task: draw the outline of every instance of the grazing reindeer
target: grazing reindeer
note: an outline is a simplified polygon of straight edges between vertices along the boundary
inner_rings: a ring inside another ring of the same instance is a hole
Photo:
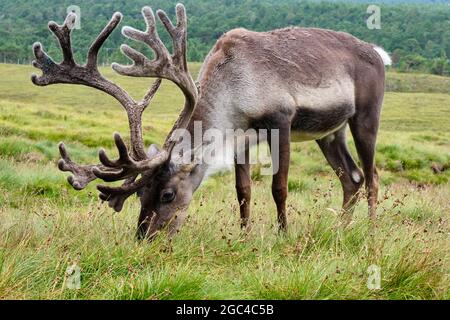
[[[122,33],[128,38],[147,44],[155,53],[155,59],[151,60],[131,47],[122,44],[121,51],[135,63],[129,66],[113,64],[112,68],[121,75],[158,78],[141,101],[135,101],[124,90],[101,75],[97,67],[97,55],[104,42],[121,21],[122,15],[117,12],[90,47],[86,65],[76,65],[72,55],[70,35],[76,16],[70,13],[62,26],[50,21],[49,28],[59,40],[64,60],[58,65],[44,52],[40,43],[34,44],[33,48],[36,59],[32,64],[43,71],[43,76],[32,75],[33,84],[42,86],[60,83],[85,85],[101,90],[117,99],[127,112],[130,127],[131,145],[130,151],[118,133],[113,136],[120,156],[117,160],[109,159],[102,148],[99,152],[100,165],[79,165],[71,160],[63,144],[59,146],[62,159],[58,163],[60,170],[73,173],[67,180],[75,189],[80,190],[97,177],[107,182],[125,180],[120,187],[99,185],[100,197],[117,211],[121,210],[125,200],[136,192],[142,202],[137,235],[152,238],[166,225],[171,233],[176,231],[183,220],[192,196],[213,166],[204,162],[178,163],[175,148],[183,144],[194,151],[198,146],[195,141],[180,141],[175,132],[182,129],[194,134],[195,123],[199,121],[204,129],[213,128],[223,132],[228,129],[265,129],[279,132],[279,141],[273,142],[270,135],[267,141],[270,147],[279,142],[279,153],[271,156],[279,162],[278,171],[273,174],[272,192],[277,207],[279,227],[286,230],[286,200],[291,141],[316,140],[329,163],[338,175],[343,187],[343,210],[349,217],[357,199],[357,194],[365,179],[370,217],[375,218],[378,187],[378,177],[374,162],[375,145],[384,90],[385,73],[384,64],[389,64],[389,56],[381,49],[345,33],[320,29],[290,28],[266,32],[254,32],[243,29],[232,30],[221,37],[206,58],[196,85],[189,73],[186,58],[187,22],[184,5],[177,4],[177,23],[175,27],[163,11],[157,11],[158,16],[173,40],[173,54],[169,53],[157,34],[154,15],[150,7],[144,7],[142,12],[148,27],[144,32],[128,27],[123,28]],[[159,87],[162,78],[173,81],[185,95],[184,108],[160,151],[154,144],[146,153],[142,137],[141,116]],[[235,162],[236,187],[243,227],[249,224],[251,190],[250,161]],[[363,172],[356,165],[347,148],[345,132],[348,123],[362,164]],[[249,143],[244,151],[245,160],[249,157]]]

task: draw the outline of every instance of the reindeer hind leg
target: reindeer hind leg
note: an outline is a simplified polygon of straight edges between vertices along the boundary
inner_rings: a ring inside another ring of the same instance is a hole
[[[352,214],[358,199],[359,191],[363,183],[363,174],[354,161],[347,147],[346,137],[345,133],[346,127],[345,125],[343,128],[321,139],[316,141],[328,162],[339,178],[343,189],[343,198],[342,215],[344,220],[344,224],[348,224],[351,220]]]
[[[358,113],[348,122],[354,139],[355,144],[363,170],[365,179],[365,185],[367,194],[367,198],[369,210],[369,217],[374,221],[376,218],[376,208],[378,195],[379,179],[375,163],[375,151],[381,106],[381,104],[370,108],[365,108],[364,112]]]

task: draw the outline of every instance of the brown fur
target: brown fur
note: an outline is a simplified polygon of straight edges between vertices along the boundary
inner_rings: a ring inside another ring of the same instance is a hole
[[[278,212],[278,220],[282,229],[286,228],[285,204],[287,193],[287,179],[289,163],[289,145],[291,130],[312,134],[316,132],[332,132],[325,137],[317,140],[322,151],[341,180],[344,195],[343,204],[344,212],[351,213],[356,202],[358,191],[364,180],[360,170],[356,165],[347,149],[345,138],[345,126],[336,132],[339,123],[349,123],[354,136],[363,168],[371,217],[375,216],[378,180],[374,163],[374,150],[384,89],[384,64],[378,53],[374,50],[374,46],[346,33],[314,28],[298,28],[294,27],[265,32],[255,32],[240,28],[229,31],[220,38],[206,59],[198,79],[202,90],[197,108],[191,121],[206,121],[208,126],[216,125],[208,115],[216,115],[222,107],[229,108],[226,112],[230,114],[237,112],[230,107],[218,105],[216,101],[220,90],[229,90],[230,94],[237,92],[239,96],[233,101],[248,100],[263,104],[270,100],[271,90],[284,90],[287,94],[295,95],[299,88],[328,88],[347,79],[354,85],[353,98],[345,101],[328,102],[323,108],[306,104],[301,98],[292,108],[276,104],[258,108],[267,110],[256,118],[238,114],[234,122],[238,128],[276,128],[281,130],[282,147],[279,154],[280,170],[274,177],[272,189]],[[236,165],[236,185],[243,226],[248,226],[251,194],[248,175],[248,165]],[[254,80],[251,91],[260,89],[265,93],[260,100],[247,99],[245,88],[249,77],[244,72],[250,73]]]
[[[367,68],[367,64],[377,67],[384,72],[384,67],[380,57],[373,49],[373,45],[362,41],[351,35],[346,33],[314,28],[302,28],[292,27],[266,32],[255,32],[240,28],[229,31],[220,38],[204,63],[205,65],[199,79],[202,87],[207,86],[214,74],[219,71],[224,64],[240,59],[249,59],[249,63],[259,72],[269,69],[281,81],[287,82],[291,80],[305,84],[318,86],[326,85],[328,73],[334,70],[337,65],[344,66],[347,72],[354,77],[362,71]]]

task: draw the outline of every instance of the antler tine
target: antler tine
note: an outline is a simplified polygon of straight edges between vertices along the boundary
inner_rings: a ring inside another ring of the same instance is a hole
[[[72,51],[70,34],[75,24],[77,17],[75,13],[69,13],[64,21],[63,25],[59,25],[53,21],[49,22],[48,27],[52,33],[56,36],[60,44],[61,48],[63,52],[63,63],[73,66],[75,63]]]
[[[141,102],[142,108],[142,112],[144,111],[151,101],[158,90],[161,84],[162,80],[161,78],[157,78],[150,88],[149,90]]]
[[[136,175],[126,180],[121,186],[117,187],[113,187],[102,185],[98,185],[97,188],[100,193],[100,199],[108,202],[109,207],[113,208],[116,212],[120,212],[122,210],[124,203],[129,197],[146,184],[146,180],[142,178],[136,181]]]
[[[109,22],[94,41],[91,45],[88,51],[88,54],[86,66],[89,68],[97,69],[97,63],[99,50],[110,35],[121,21],[124,16],[119,12],[114,13],[114,14]]]
[[[187,29],[187,19],[185,7],[181,4],[177,4],[176,8],[177,20],[177,26],[175,27],[170,20],[167,15],[163,10],[158,10],[157,13],[159,18],[172,38],[174,51],[173,58],[175,65],[179,66],[182,70],[186,72],[188,71],[186,55]]]
[[[33,51],[36,58],[32,63],[34,67],[42,70],[44,74],[40,77],[33,73],[30,80],[36,85],[40,86],[44,86],[50,84],[50,79],[44,75],[56,67],[55,63],[47,54],[43,49],[42,45],[39,41],[33,44]]]

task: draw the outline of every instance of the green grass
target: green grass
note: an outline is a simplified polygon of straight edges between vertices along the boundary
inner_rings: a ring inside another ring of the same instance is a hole
[[[434,75],[429,74],[405,73],[396,72],[392,71],[394,72],[389,72],[386,85],[386,90],[390,92],[407,92],[440,93],[450,93],[450,77],[445,77]]]
[[[253,168],[252,231],[246,236],[241,233],[232,172],[213,177],[195,194],[186,224],[172,241],[160,236],[153,244],[135,242],[134,235],[139,207],[137,199],[130,199],[121,213],[117,215],[99,201],[93,185],[81,193],[72,190],[56,167],[58,141],[64,140],[76,160],[87,163],[96,159],[97,148],[104,145],[114,154],[112,135],[114,131],[128,133],[126,118],[119,106],[111,99],[91,89],[71,86],[33,87],[28,79],[32,68],[0,64],[0,299],[221,299],[449,299],[449,242],[450,116],[450,95],[445,87],[436,85],[449,79],[388,73],[388,82],[401,76],[402,86],[386,94],[377,153],[381,179],[379,218],[374,231],[369,228],[366,203],[362,200],[357,207],[353,223],[345,231],[338,227],[341,196],[340,184],[314,143],[295,143],[292,148],[292,164],[289,179],[288,215],[289,231],[287,235],[278,235],[275,224],[275,206],[271,198],[270,178],[260,174],[258,165]],[[175,86],[166,81],[144,117],[145,143],[162,142],[181,108],[184,99]],[[143,94],[151,81],[144,79],[119,78],[106,69],[107,74],[138,96]],[[81,267],[82,285],[80,290],[65,289],[65,270],[74,263]],[[381,290],[367,289],[368,267],[373,264],[381,268]],[[350,138],[351,153],[356,153]],[[198,73],[198,64],[191,69]]]

